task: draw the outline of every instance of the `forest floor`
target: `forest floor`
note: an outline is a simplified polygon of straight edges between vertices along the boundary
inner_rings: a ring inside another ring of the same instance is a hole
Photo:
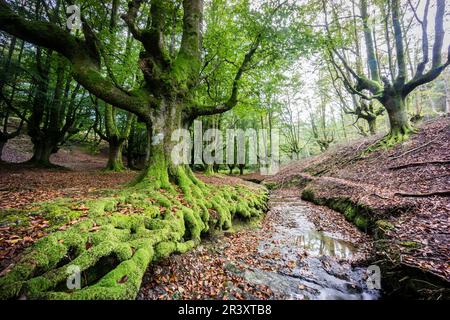
[[[64,148],[50,158],[53,163],[63,167],[49,169],[32,167],[21,162],[27,161],[32,155],[32,146],[27,135],[22,135],[8,143],[5,147],[2,158],[5,162],[0,162],[0,209],[33,210],[33,204],[46,202],[62,198],[67,198],[75,200],[93,198],[97,191],[120,188],[134,179],[138,173],[133,171],[127,171],[119,173],[102,172],[101,169],[105,166],[106,158],[104,154],[94,155],[88,153],[83,147],[76,146],[69,148]],[[27,222],[19,220],[13,221],[6,217],[0,216],[6,222],[0,225],[0,270],[11,263],[24,249],[48,234],[46,230],[51,224],[45,216],[32,214]],[[79,220],[72,220],[61,229],[74,224]]]
[[[364,156],[363,151],[381,137],[368,138],[342,146],[336,146],[322,155],[294,163],[284,168],[275,176],[265,180],[265,183],[274,183],[280,186],[295,185],[300,193],[306,189],[320,202],[325,203],[337,199],[348,199],[354,204],[370,209],[373,221],[384,221],[384,232],[390,241],[389,246],[398,254],[402,264],[436,275],[448,282],[450,281],[450,141],[450,117],[444,117],[421,124],[420,131],[409,140],[388,150],[380,150]],[[256,180],[258,176],[249,176],[248,179]]]
[[[303,202],[299,198],[297,189],[287,188],[273,191],[269,205],[270,209],[261,222],[245,228],[236,227],[230,232],[214,234],[204,241],[202,245],[183,255],[175,255],[158,264],[150,266],[144,277],[138,300],[170,300],[175,299],[192,300],[218,299],[231,300],[288,299],[326,299],[334,298],[357,299],[361,298],[347,292],[346,288],[339,288],[337,296],[320,296],[320,294],[339,286],[335,282],[341,281],[357,288],[359,280],[351,279],[342,269],[352,270],[357,266],[364,265],[372,252],[372,245],[368,237],[351,224],[340,214],[330,209]],[[302,207],[295,207],[292,213],[296,217],[299,209],[307,213],[307,222],[311,222],[315,233],[331,235],[332,238],[311,239],[302,230],[300,234],[305,235],[297,238],[295,233],[289,233],[297,227],[295,221],[289,220],[285,205],[293,201]],[[333,241],[343,242],[355,249],[348,257],[334,256],[334,250],[339,251],[339,244]],[[326,252],[326,244],[330,244],[331,252]],[[314,264],[309,260],[316,258],[318,263]]]
[[[393,226],[385,231],[393,246],[400,252],[402,263],[429,272],[449,281],[450,275],[449,221],[450,203],[448,194],[450,183],[450,118],[443,118],[423,124],[419,133],[403,144],[389,150],[381,150],[362,157],[361,152],[380,137],[371,138],[335,147],[322,155],[292,164],[282,169],[280,173],[270,179],[253,174],[243,178],[253,181],[263,181],[267,184],[275,183],[282,189],[271,192],[276,196],[299,197],[306,187],[314,190],[315,196],[322,199],[345,197],[356,203],[372,208],[376,219],[383,219]],[[241,228],[238,224],[232,232],[214,235],[199,247],[183,255],[175,255],[160,263],[150,266],[143,280],[143,285],[137,299],[213,299],[284,298],[268,286],[248,281],[243,278],[239,271],[248,266],[268,271],[283,272],[292,271],[296,266],[294,262],[287,260],[280,266],[273,263],[278,257],[264,255],[259,249],[262,240],[273,235],[283,219],[279,211],[271,210],[260,223],[249,228]],[[32,208],[33,203],[49,201],[62,197],[76,199],[95,197],[96,191],[119,188],[132,180],[138,173],[131,171],[120,173],[105,173],[100,170],[106,162],[105,154],[90,155],[81,147],[63,148],[51,158],[53,162],[68,169],[36,169],[20,164],[0,163],[0,209],[17,209]],[[10,264],[27,247],[46,235],[49,222],[44,216],[33,215],[30,223],[24,224],[17,220],[14,224],[0,225],[0,271]],[[360,247],[359,259],[363,261],[368,257],[370,249],[370,238],[347,221],[341,213],[308,203],[309,211],[308,218],[317,230],[332,233],[338,231],[344,239]],[[22,136],[7,145],[3,157],[5,161],[18,162],[27,160],[31,154],[31,146],[26,136]],[[234,184],[242,182],[238,177],[221,176],[199,177],[209,184]],[[61,230],[80,221],[75,220],[61,226]],[[299,291],[306,287],[301,283]]]

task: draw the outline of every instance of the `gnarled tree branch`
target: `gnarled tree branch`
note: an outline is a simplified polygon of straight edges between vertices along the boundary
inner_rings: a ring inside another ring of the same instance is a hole
[[[12,35],[39,46],[45,47],[58,52],[68,59],[73,65],[73,77],[90,92],[99,98],[107,102],[138,115],[143,118],[147,118],[146,105],[146,99],[140,98],[124,92],[119,89],[110,81],[102,76],[100,71],[99,62],[94,55],[93,44],[88,26],[84,30],[86,41],[80,40],[73,36],[68,32],[51,23],[42,21],[33,21],[25,19],[14,13],[5,0],[0,0],[0,29]]]

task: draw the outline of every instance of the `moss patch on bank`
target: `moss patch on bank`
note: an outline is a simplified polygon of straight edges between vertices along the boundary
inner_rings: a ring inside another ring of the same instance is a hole
[[[326,206],[330,208],[343,214],[348,221],[354,223],[361,231],[367,232],[372,229],[375,224],[376,220],[370,207],[365,206],[359,203],[355,203],[349,198],[343,197],[321,198],[316,196],[314,192],[311,188],[305,188],[302,192],[301,196],[303,200],[309,201],[314,203],[318,205]]]
[[[139,289],[144,272],[150,263],[163,259],[174,253],[184,253],[199,244],[202,236],[215,230],[231,230],[233,220],[251,221],[260,218],[267,209],[268,194],[266,188],[251,188],[243,185],[210,187],[205,185],[197,186],[188,185],[184,191],[177,188],[161,189],[142,184],[119,191],[112,191],[101,197],[81,202],[75,202],[65,199],[38,205],[33,209],[46,216],[51,223],[50,229],[54,232],[39,240],[32,246],[25,250],[18,263],[5,270],[0,280],[0,299],[12,299],[24,296],[29,299],[134,299]],[[60,226],[81,217],[80,221],[61,230]],[[81,289],[74,288],[79,284]]]

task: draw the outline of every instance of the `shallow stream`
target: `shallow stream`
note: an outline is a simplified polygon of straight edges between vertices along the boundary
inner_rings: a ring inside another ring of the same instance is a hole
[[[277,267],[277,271],[267,271],[254,268],[250,268],[244,271],[243,277],[249,282],[268,286],[278,297],[286,299],[378,299],[380,295],[376,290],[368,290],[366,283],[366,269],[352,266],[351,262],[358,249],[354,244],[343,240],[342,236],[338,232],[333,234],[317,230],[312,222],[308,220],[307,210],[313,210],[309,204],[295,197],[283,197],[272,195],[271,202],[271,210],[278,210],[280,218],[274,225],[274,229],[270,236],[259,243],[259,252],[262,256],[275,258],[268,258],[269,262]]]

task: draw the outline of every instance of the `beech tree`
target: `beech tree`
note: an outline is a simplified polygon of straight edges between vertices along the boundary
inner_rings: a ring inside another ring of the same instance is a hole
[[[104,131],[98,127],[99,121],[101,121],[102,115],[98,105],[98,100],[95,101],[96,109],[96,118],[94,126],[95,132],[99,135],[101,139],[109,143],[108,160],[105,170],[119,172],[125,170],[125,167],[123,163],[123,148],[125,143],[129,138],[134,120],[134,115],[128,112],[122,121],[117,120],[118,117],[119,119],[118,110],[110,105],[105,105],[103,115]]]
[[[390,132],[381,143],[387,145],[403,141],[412,133],[417,131],[412,126],[406,109],[405,98],[417,88],[436,79],[450,63],[450,46],[445,62],[443,62],[443,46],[445,33],[444,26],[444,19],[446,12],[446,0],[435,1],[436,12],[434,24],[434,42],[430,56],[428,28],[428,20],[430,13],[430,0],[427,0],[421,18],[416,6],[410,2],[402,3],[398,0],[391,0],[381,3],[381,11],[386,12],[383,28],[376,28],[372,27],[372,18],[369,13],[371,9],[367,0],[359,0],[359,14],[361,22],[365,47],[365,54],[369,74],[367,76],[361,67],[353,68],[347,56],[346,46],[341,42],[330,37],[329,55],[336,72],[349,92],[366,100],[378,100],[384,107],[388,114],[390,125]],[[422,43],[422,59],[416,68],[414,75],[409,80],[407,69],[407,55],[406,42],[407,32],[402,26],[402,5],[410,6],[422,31],[421,39]],[[385,37],[386,48],[381,48],[375,41],[378,31]],[[380,67],[383,62],[380,58],[382,49],[387,50],[387,64],[384,69]],[[328,34],[333,34],[333,23],[327,17],[326,22]],[[328,15],[327,1],[323,1],[324,12]],[[356,56],[361,56],[357,48]],[[431,61],[431,66],[427,68]],[[382,69],[387,71],[382,73]]]
[[[11,77],[11,67],[13,56],[17,43],[17,39],[13,37],[8,49],[7,57],[2,65],[0,70],[2,75],[0,78],[0,162],[1,160],[4,147],[8,141],[8,140],[13,139],[21,133],[25,117],[20,112],[21,121],[18,127],[13,132],[9,132],[10,117],[15,114],[14,108],[11,108],[16,92],[16,87],[14,84],[12,87],[11,93],[8,97],[3,94],[3,89],[8,77]],[[23,41],[20,46],[18,61],[22,59],[24,43]],[[13,72],[12,79],[15,83],[17,79],[17,72]]]
[[[168,47],[166,22],[178,8],[174,7],[172,1],[152,0],[133,0],[128,2],[127,8],[121,17],[134,40],[140,43],[142,49],[137,62],[142,73],[142,84],[137,88],[128,91],[117,85],[111,75],[105,75],[102,69],[102,53],[111,47],[102,41],[89,22],[83,16],[82,33],[76,36],[52,21],[31,20],[15,13],[10,4],[4,0],[0,0],[0,29],[31,43],[57,52],[71,62],[73,78],[95,96],[109,104],[135,114],[141,122],[145,123],[153,139],[149,161],[140,180],[150,180],[158,186],[169,187],[171,182],[179,184],[183,182],[187,185],[191,184],[195,179],[187,166],[173,164],[170,154],[175,143],[171,139],[171,134],[175,129],[188,128],[195,118],[201,116],[219,114],[232,109],[238,102],[239,84],[245,73],[253,67],[254,59],[259,52],[266,54],[270,46],[272,39],[276,37],[276,31],[270,22],[276,17],[279,23],[284,18],[276,13],[283,12],[285,22],[288,16],[284,10],[285,3],[272,2],[246,20],[255,22],[253,26],[247,26],[243,53],[235,52],[236,67],[230,86],[228,98],[220,103],[211,105],[202,105],[196,97],[195,90],[201,81],[201,73],[206,63],[202,43],[202,26],[204,10],[203,0],[184,0],[181,7],[183,19],[179,34],[175,34],[174,41],[179,37],[178,51]],[[251,15],[249,2],[243,1],[242,7],[247,17]],[[303,36],[302,29],[297,28],[295,33],[299,38]],[[172,27],[170,31],[177,32],[177,28]],[[301,48],[296,48],[299,54]],[[259,60],[265,59],[260,55]]]

